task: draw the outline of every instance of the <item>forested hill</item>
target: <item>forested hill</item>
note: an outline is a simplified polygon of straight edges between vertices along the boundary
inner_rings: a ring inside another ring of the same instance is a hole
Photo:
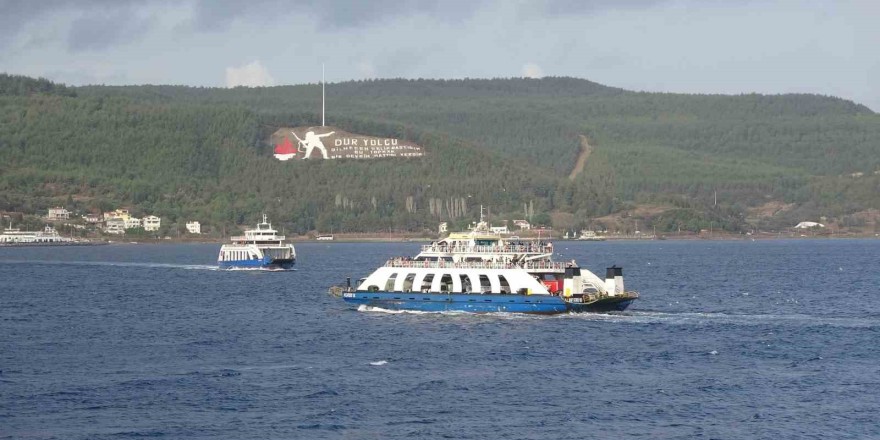
[[[693,95],[632,92],[575,78],[357,81],[327,85],[327,122],[350,132],[412,140],[428,150],[426,157],[405,159],[278,162],[267,139],[277,128],[320,124],[320,85],[222,89],[174,86],[70,87],[18,76],[0,75],[0,211],[30,211],[57,204],[84,210],[98,210],[123,205],[171,219],[199,218],[219,231],[252,220],[263,210],[297,233],[311,230],[362,231],[433,229],[438,221],[466,222],[475,218],[479,203],[487,204],[500,219],[529,216],[535,222],[570,228],[599,225],[610,213],[637,218],[660,231],[680,228],[696,230],[712,225],[736,231],[824,217],[857,223],[880,205],[880,118],[864,106],[838,98],[813,95]],[[582,153],[584,137],[590,146],[583,171],[569,180],[569,175]],[[651,206],[650,214],[640,214],[641,206]]]

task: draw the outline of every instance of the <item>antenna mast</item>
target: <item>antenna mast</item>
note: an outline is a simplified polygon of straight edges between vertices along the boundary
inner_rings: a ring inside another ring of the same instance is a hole
[[[323,62],[322,65],[322,127],[325,126],[325,70]]]

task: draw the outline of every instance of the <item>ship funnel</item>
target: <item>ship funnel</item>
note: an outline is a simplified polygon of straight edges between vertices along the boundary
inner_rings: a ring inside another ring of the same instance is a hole
[[[563,294],[565,298],[571,297],[573,293],[578,293],[582,291],[582,285],[581,270],[574,260],[572,260],[565,269],[563,284]]]
[[[621,295],[624,293],[624,285],[622,273],[622,268],[613,266],[606,269],[605,289],[607,294],[612,296]]]

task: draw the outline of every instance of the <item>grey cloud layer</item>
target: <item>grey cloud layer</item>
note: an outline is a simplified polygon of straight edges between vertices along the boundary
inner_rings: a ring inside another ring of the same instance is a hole
[[[639,90],[723,93],[765,93],[810,92],[842,96],[880,109],[880,61],[875,52],[880,43],[880,4],[875,0],[741,0],[477,0],[463,1],[328,0],[324,1],[240,0],[0,0],[0,71],[40,76],[67,83],[225,85],[225,71],[257,63],[280,84],[311,82],[326,62],[328,81],[379,77],[444,78],[519,76],[530,72],[581,77],[615,86]]]

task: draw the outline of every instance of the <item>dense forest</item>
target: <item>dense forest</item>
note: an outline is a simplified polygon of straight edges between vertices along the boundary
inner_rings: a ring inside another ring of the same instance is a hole
[[[199,219],[217,234],[254,221],[262,211],[290,231],[432,231],[441,220],[460,228],[477,217],[480,204],[489,206],[496,218],[523,218],[560,228],[602,227],[601,218],[638,216],[644,226],[662,231],[702,229],[711,226],[732,231],[783,227],[797,221],[830,218],[853,223],[865,212],[880,209],[880,117],[864,106],[837,98],[813,95],[691,95],[632,92],[572,78],[463,80],[381,80],[348,82],[327,85],[327,123],[353,133],[412,140],[429,152],[422,158],[277,162],[268,137],[279,128],[320,124],[321,93],[318,85],[223,89],[174,86],[68,87],[45,80],[0,74],[0,211],[33,213],[57,204],[83,212],[98,212],[122,206],[163,217],[168,229],[187,219]],[[569,176],[582,151],[581,136],[589,141],[590,153],[580,174]],[[661,207],[646,215],[638,214],[640,206]],[[760,208],[776,204],[785,208],[766,212]]]

